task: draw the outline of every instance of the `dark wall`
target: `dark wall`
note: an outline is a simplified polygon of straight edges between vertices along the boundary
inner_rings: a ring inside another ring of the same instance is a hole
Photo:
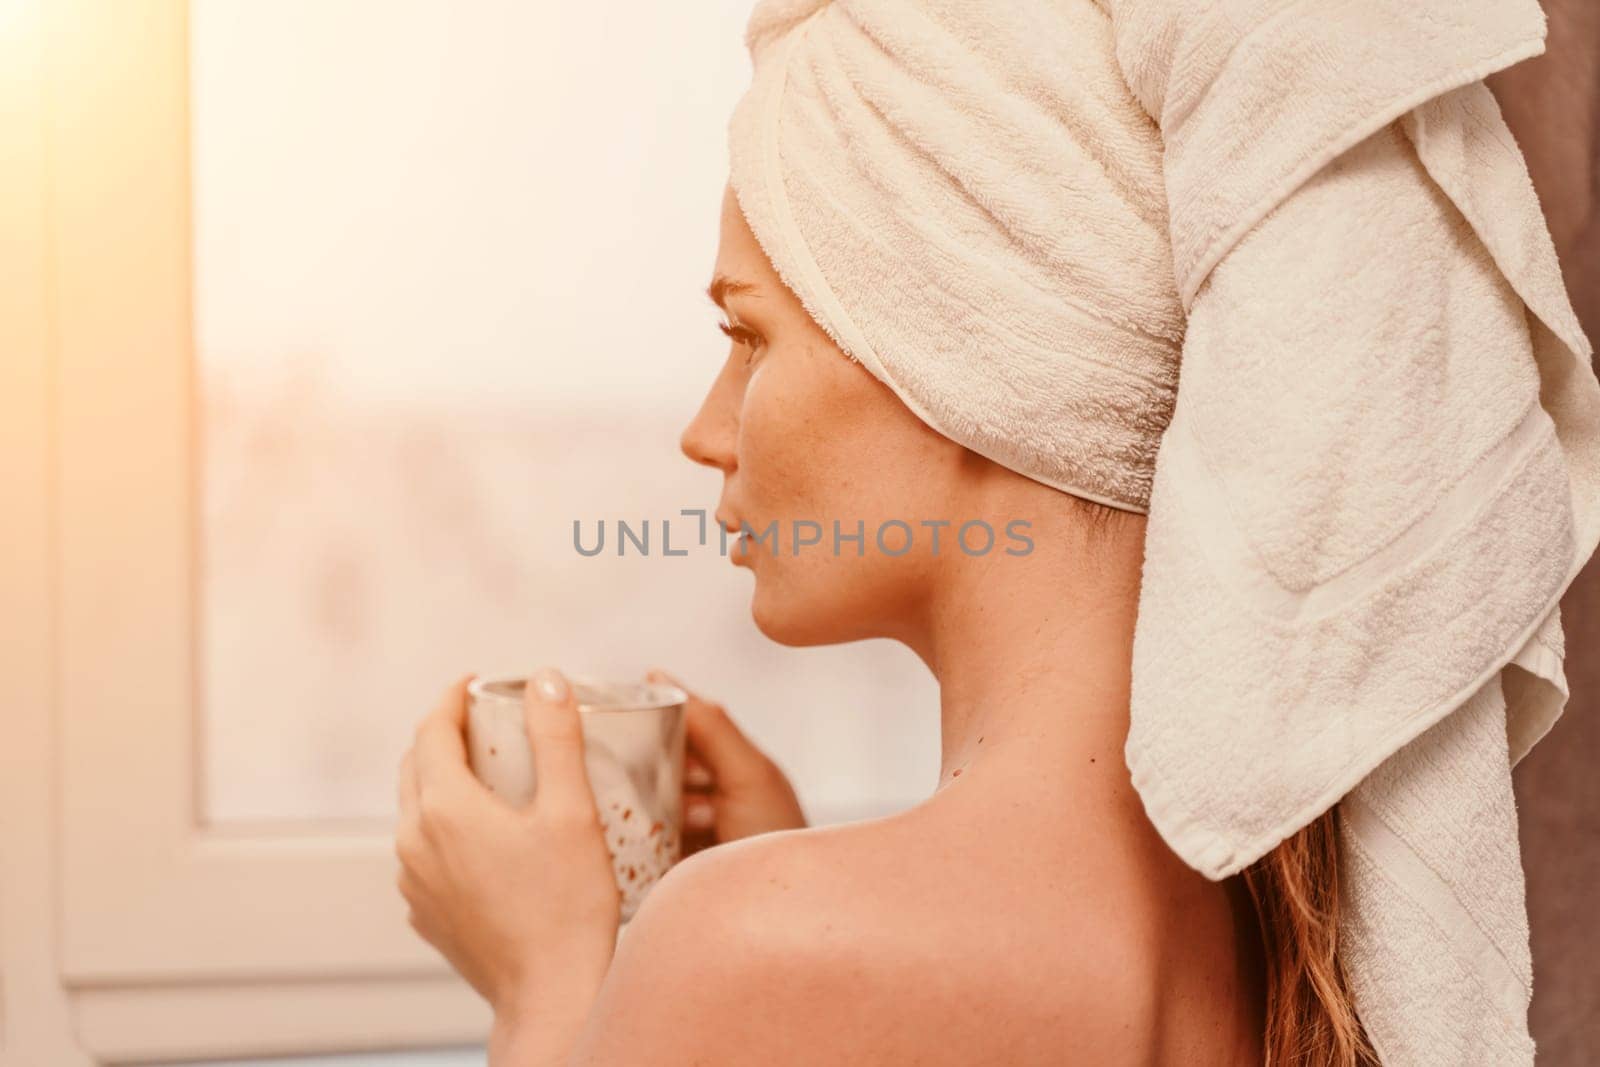
[[[1562,601],[1571,697],[1564,716],[1514,771],[1526,873],[1534,965],[1534,994],[1530,1020],[1542,1067],[1576,1067],[1600,1063],[1600,565],[1590,563]],[[1549,223],[1574,305],[1591,341],[1600,338],[1600,3],[1595,0],[1543,0],[1550,26],[1546,54],[1489,79],[1525,155]]]

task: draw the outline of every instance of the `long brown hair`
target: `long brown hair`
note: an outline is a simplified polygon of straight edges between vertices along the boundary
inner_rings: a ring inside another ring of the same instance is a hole
[[[1354,1007],[1338,939],[1339,897],[1338,809],[1336,805],[1242,872],[1256,908],[1266,963],[1267,993],[1264,1050],[1266,1067],[1374,1067],[1380,1063]]]

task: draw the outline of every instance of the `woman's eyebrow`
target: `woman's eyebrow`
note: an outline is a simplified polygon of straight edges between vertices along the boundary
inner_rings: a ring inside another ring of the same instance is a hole
[[[727,296],[753,294],[757,293],[757,286],[751,283],[735,279],[718,273],[705,291],[710,300],[720,308],[726,310],[724,301]]]

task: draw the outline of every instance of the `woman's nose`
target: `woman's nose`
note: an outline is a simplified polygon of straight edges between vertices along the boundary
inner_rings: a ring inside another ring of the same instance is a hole
[[[738,433],[730,418],[715,410],[712,394],[680,436],[679,444],[682,453],[695,463],[715,468],[730,474],[736,466],[734,443]]]

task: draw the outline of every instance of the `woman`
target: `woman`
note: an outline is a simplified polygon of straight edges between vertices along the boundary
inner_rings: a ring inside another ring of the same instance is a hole
[[[1543,28],[1537,5],[1466,0],[1475,14],[1370,0],[1328,20],[1281,18],[1283,4],[1134,0],[1013,5],[767,0],[746,30],[757,78],[735,114],[714,281],[731,350],[681,446],[724,478],[718,520],[732,531],[808,519],[848,530],[909,524],[909,547],[793,553],[745,538],[734,560],[754,572],[753,616],[764,634],[794,646],[889,636],[916,651],[941,683],[942,776],[930,799],[889,819],[807,829],[783,776],[707,701],[690,706],[690,743],[710,778],[712,842],[656,886],[613,955],[617,898],[583,768],[576,708],[558,673],[542,672],[527,705],[541,791],[526,812],[499,805],[466,771],[463,682],[424,723],[402,769],[401,885],[415,925],[495,1006],[492,1060],[510,1063],[1374,1063],[1528,1062],[1526,933],[1508,769],[1561,711],[1558,597],[1600,537],[1600,386],[1588,370],[1521,161],[1478,78],[1529,54]],[[1025,532],[1026,550],[969,552],[948,534],[972,523]]]
[[[695,854],[654,888],[611,961],[616,915],[615,885],[581,769],[575,709],[570,698],[531,707],[541,789],[529,826],[478,790],[461,763],[462,689],[458,686],[419,731],[415,764],[427,834],[427,796],[440,788],[439,869],[403,883],[424,928],[497,1008],[494,1063],[544,1063],[519,1043],[597,1063],[1260,1063],[1264,971],[1253,909],[1242,878],[1212,883],[1180,862],[1146,820],[1122,759],[1143,527],[1142,517],[1087,503],[1010,471],[933,432],[817,326],[765,259],[730,190],[724,194],[715,281],[733,343],[704,404],[682,436],[683,452],[724,475],[718,520],[732,531],[804,515],[877,524],[894,517],[1029,524],[1032,553],[968,555],[924,538],[905,554],[780,554],[747,537],[731,558],[755,574],[752,615],[767,637],[796,646],[891,636],[916,652],[940,681],[943,766],[931,799],[891,818],[805,830],[788,782],[715,706],[697,697],[689,707],[690,743],[717,785],[687,804],[710,804],[717,847]],[[451,836],[453,822],[504,824],[503,837]]]

